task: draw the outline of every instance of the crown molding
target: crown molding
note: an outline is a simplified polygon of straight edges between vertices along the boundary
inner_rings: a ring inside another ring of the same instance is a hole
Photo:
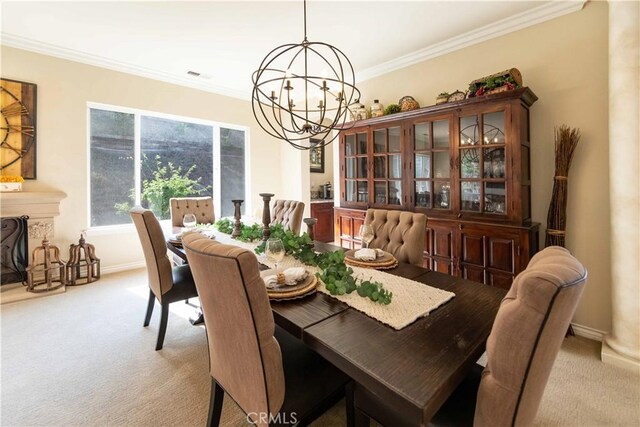
[[[568,14],[582,10],[587,0],[562,0],[558,1],[552,1],[516,15],[509,17],[449,39],[374,66],[357,72],[357,81],[362,82],[423,61],[447,54],[460,49],[476,44]]]
[[[101,56],[90,54],[80,51],[66,48],[8,33],[2,32],[0,36],[0,44],[6,46],[20,49],[94,66],[178,85],[192,88],[225,96],[246,100],[250,100],[250,95],[244,91],[234,89],[206,82],[198,81],[192,78],[156,70],[106,58]]]
[[[358,83],[430,59],[515,31],[571,13],[581,10],[588,0],[560,0],[547,3],[522,13],[510,17],[399,57],[365,69],[356,73]],[[251,100],[248,92],[210,83],[199,81],[189,77],[138,66],[100,56],[58,46],[8,33],[2,32],[0,36],[0,44],[10,47],[16,48],[134,75],[244,100]]]

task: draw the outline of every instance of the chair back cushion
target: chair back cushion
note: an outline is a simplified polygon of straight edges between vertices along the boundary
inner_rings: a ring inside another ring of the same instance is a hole
[[[170,208],[172,225],[176,227],[183,227],[183,218],[185,214],[190,213],[195,214],[196,218],[198,224],[213,224],[215,220],[213,201],[212,197],[193,197],[189,198],[170,198]]]
[[[129,211],[140,239],[144,254],[148,275],[149,286],[158,299],[162,302],[162,295],[166,294],[173,286],[172,270],[171,263],[167,255],[167,249],[164,234],[158,221],[152,211],[139,207],[135,207]]]
[[[258,261],[253,253],[245,249],[217,242],[192,231],[182,238],[201,303],[205,322],[209,348],[211,375],[244,411],[250,416],[257,414],[276,414],[284,400],[284,376],[280,347],[274,336],[274,321],[264,283],[260,275]]]
[[[554,362],[576,308],[586,282],[587,272],[581,263],[562,247],[553,246],[544,249],[532,258],[527,268],[516,277],[509,291],[502,302],[487,342],[487,365],[483,373],[478,393],[474,422],[475,426],[498,425],[525,426],[532,425]]]
[[[372,226],[375,236],[370,246],[384,250],[392,254],[401,262],[422,266],[424,253],[426,222],[426,216],[423,214],[394,210],[368,209],[365,218],[365,224]]]
[[[303,202],[290,200],[275,200],[273,210],[273,219],[270,225],[281,224],[286,229],[290,230],[295,234],[299,234],[303,217],[305,204]]]

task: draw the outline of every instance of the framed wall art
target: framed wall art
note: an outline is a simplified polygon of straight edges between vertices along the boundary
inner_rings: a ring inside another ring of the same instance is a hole
[[[36,179],[36,124],[37,88],[35,84],[2,78],[0,84],[0,174],[4,176],[10,175],[15,176],[21,176],[26,179]]]
[[[310,161],[310,172],[315,173],[324,173],[325,163],[325,148],[323,145],[319,144],[319,140],[310,139],[311,147],[309,151]]]

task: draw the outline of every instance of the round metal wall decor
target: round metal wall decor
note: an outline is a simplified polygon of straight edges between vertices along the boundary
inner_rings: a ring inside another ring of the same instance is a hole
[[[259,124],[270,136],[287,141],[297,149],[311,149],[309,138],[316,140],[312,147],[324,146],[332,142],[338,136],[331,131],[337,127],[343,127],[349,118],[349,107],[355,99],[360,99],[360,93],[355,84],[355,74],[351,63],[344,53],[334,46],[321,42],[308,42],[306,32],[306,0],[304,6],[304,40],[298,44],[285,44],[270,51],[253,74],[252,110]]]
[[[0,94],[8,96],[12,101],[3,106],[0,111],[1,116],[0,131],[0,147],[3,151],[2,162],[0,165],[0,171],[8,167],[21,160],[29,151],[34,143],[35,130],[30,112],[21,100],[4,87],[0,86]],[[10,136],[15,134],[23,136],[21,146],[17,146],[10,141]]]

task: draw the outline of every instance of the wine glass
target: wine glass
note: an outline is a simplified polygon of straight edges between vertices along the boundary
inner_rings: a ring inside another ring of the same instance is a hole
[[[267,257],[275,263],[275,268],[276,276],[278,273],[278,263],[282,261],[285,255],[285,252],[282,240],[277,238],[271,238],[266,241],[265,253]]]
[[[188,229],[194,229],[197,223],[196,217],[194,214],[190,213],[184,215],[183,220],[183,226]]]
[[[362,241],[366,246],[364,247],[368,248],[370,243],[373,239],[374,237],[374,233],[372,227],[369,225],[364,224],[360,227],[359,234],[360,236]]]

